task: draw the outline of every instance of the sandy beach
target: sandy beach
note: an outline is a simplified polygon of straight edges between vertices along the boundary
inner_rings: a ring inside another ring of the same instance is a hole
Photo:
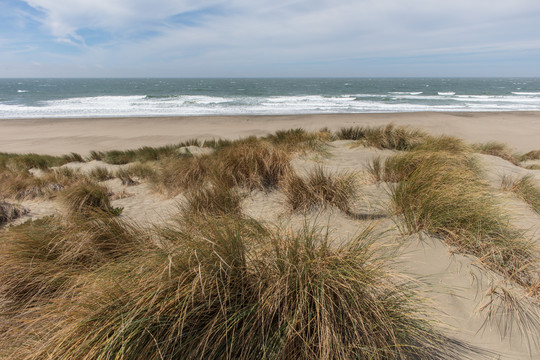
[[[193,138],[207,139],[212,138],[234,139],[251,135],[262,136],[280,129],[301,128],[308,130],[317,130],[324,127],[334,130],[344,127],[355,126],[377,126],[391,123],[422,128],[433,134],[445,134],[459,137],[469,142],[484,142],[493,141],[504,142],[520,152],[526,152],[540,147],[540,112],[449,113],[433,112],[416,113],[345,114],[327,115],[240,116],[170,117],[96,118],[62,119],[0,119],[0,152],[35,153],[59,155],[71,152],[86,154],[92,150],[126,149],[143,146],[159,146],[178,143]]]
[[[306,214],[291,211],[286,185],[280,184],[273,189],[236,187],[241,194],[241,213],[264,224],[285,226],[297,229],[308,220],[319,226],[326,226],[337,243],[345,242],[370,226],[379,237],[376,244],[385,247],[399,245],[395,270],[421,282],[421,292],[444,334],[457,342],[466,342],[479,351],[470,357],[474,359],[539,359],[540,344],[536,343],[540,334],[540,315],[538,303],[528,290],[505,277],[501,272],[489,267],[479,256],[448,243],[443,235],[424,230],[406,232],[392,195],[395,183],[388,180],[376,180],[370,169],[377,158],[382,161],[407,151],[372,146],[352,140],[334,139],[326,143],[323,152],[294,152],[289,164],[293,172],[305,177],[321,166],[330,174],[355,174],[358,196],[352,201],[350,210],[331,206],[319,208]],[[133,118],[0,120],[0,152],[31,153],[58,155],[75,152],[85,156],[92,150],[130,149],[178,143],[192,138],[205,139],[217,138],[236,139],[252,135],[263,136],[281,129],[302,128],[308,131],[317,131],[324,127],[334,131],[347,127],[374,127],[389,124],[423,130],[432,135],[450,135],[463,139],[466,143],[504,142],[515,152],[522,153],[540,149],[540,112],[495,113],[420,113],[329,115]],[[148,229],[175,221],[184,204],[189,201],[190,192],[181,187],[163,191],[156,183],[166,186],[164,179],[137,178],[129,185],[113,175],[129,168],[132,164],[114,164],[95,159],[87,162],[69,162],[60,167],[88,177],[97,169],[105,169],[113,176],[94,181],[107,188],[112,206],[123,209],[119,219]],[[540,160],[510,161],[497,156],[464,150],[463,157],[474,156],[482,172],[480,189],[493,197],[508,216],[513,227],[524,233],[528,243],[540,245],[540,215],[525,200],[503,186],[504,178],[519,179],[527,176],[540,185],[540,171],[526,166],[540,164]],[[62,197],[54,195],[34,198],[4,196],[6,200],[22,205],[28,211],[9,225],[15,225],[53,215],[61,218],[69,215]],[[174,158],[168,162],[147,162],[160,177],[166,177],[164,170],[173,161],[184,161]],[[502,294],[513,294],[512,299],[519,299],[520,306],[509,315]],[[190,146],[191,154],[212,154],[215,150]],[[41,170],[29,169],[36,177],[45,176]],[[439,156],[451,158],[455,154],[450,151]],[[523,321],[521,310],[528,314]],[[177,171],[167,173],[173,178]]]

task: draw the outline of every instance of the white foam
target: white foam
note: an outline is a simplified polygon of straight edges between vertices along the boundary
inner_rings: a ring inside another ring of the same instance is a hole
[[[27,90],[17,90],[17,93],[26,93],[29,91]]]
[[[450,96],[415,94],[407,92],[403,94],[362,94],[331,96],[314,95],[257,97],[253,96],[231,96],[183,95],[168,97],[126,96],[106,96],[73,98],[43,102],[33,106],[27,106],[16,104],[0,103],[0,118],[74,117],[161,116],[193,115],[284,114],[339,113],[407,112],[416,111],[540,111],[540,98],[523,95],[506,95],[502,96],[480,95],[464,95]]]
[[[443,96],[451,96],[455,95],[455,92],[438,92],[438,95]]]
[[[540,96],[540,92],[512,92],[512,94],[516,95],[531,96]]]

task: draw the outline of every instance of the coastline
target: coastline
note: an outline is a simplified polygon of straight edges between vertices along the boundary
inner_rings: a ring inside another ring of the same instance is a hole
[[[232,139],[253,135],[265,135],[276,130],[301,127],[307,130],[314,130],[326,127],[332,130],[350,126],[376,126],[391,123],[421,128],[435,135],[453,135],[464,139],[469,142],[483,142],[494,141],[506,143],[517,151],[525,152],[538,148],[540,129],[540,112],[408,112],[402,113],[313,114],[297,115],[259,115],[213,116],[140,117],[0,119],[0,152],[32,153],[59,155],[75,151],[84,155],[93,150],[104,150],[137,148],[143,146],[159,146],[176,143],[193,138],[223,138]]]

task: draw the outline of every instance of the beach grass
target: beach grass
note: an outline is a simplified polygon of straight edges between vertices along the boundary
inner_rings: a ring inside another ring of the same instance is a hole
[[[75,154],[63,157],[0,155],[0,222],[8,222],[25,211],[2,198],[25,199],[56,196],[65,213],[0,228],[0,357],[8,359],[314,359],[456,359],[488,356],[472,346],[443,335],[425,298],[425,285],[397,272],[396,248],[364,222],[355,223],[359,232],[349,240],[333,241],[331,230],[310,224],[309,211],[332,206],[349,215],[360,191],[356,172],[332,172],[319,163],[302,174],[291,160],[310,152],[321,153],[333,139],[355,140],[359,145],[394,150],[392,157],[373,159],[367,169],[377,182],[386,182],[395,221],[404,233],[424,232],[444,240],[452,251],[471,255],[509,282],[512,288],[497,284],[479,307],[490,321],[499,321],[503,338],[516,327],[531,344],[540,319],[537,315],[540,287],[538,247],[519,229],[513,227],[498,196],[502,191],[488,186],[474,152],[496,152],[498,145],[469,145],[456,137],[432,136],[418,130],[392,125],[377,127],[349,127],[334,133],[325,128],[313,133],[300,128],[279,131],[263,137],[251,137],[235,140],[190,140],[176,145],[90,153],[88,159],[120,164],[113,173],[101,165],[86,173],[57,164],[85,160]],[[176,213],[167,221],[141,227],[127,220],[111,203],[110,190],[98,182],[115,176],[126,186],[144,183],[131,191],[135,192],[146,186],[179,202]],[[305,226],[288,226],[257,221],[242,211],[242,201],[254,191],[283,197],[285,217],[304,212]],[[503,185],[540,212],[540,190],[531,175],[519,178],[505,178]],[[189,146],[214,149],[208,152],[191,152]]]
[[[70,213],[76,214],[79,213],[86,213],[94,211],[99,211],[108,212],[113,210],[109,197],[109,189],[103,185],[99,185],[90,181],[83,180],[69,188],[65,189],[61,194],[62,201]]]
[[[99,182],[105,181],[114,178],[113,174],[105,167],[99,166],[94,168],[87,174],[90,178]]]
[[[520,160],[521,160],[519,156],[514,154],[510,148],[506,144],[499,142],[489,142],[485,143],[473,144],[473,149],[477,152],[488,155],[497,156],[510,162],[515,165],[519,165]]]
[[[337,138],[343,140],[353,140],[358,141],[359,144],[366,146],[375,147],[381,149],[403,150],[407,150],[413,147],[427,137],[427,134],[422,131],[392,124],[385,125],[387,126],[371,127],[352,127],[339,129],[336,134]]]
[[[322,207],[333,206],[347,213],[351,211],[351,203],[357,194],[357,187],[355,174],[351,173],[330,173],[321,166],[317,166],[313,168],[303,177],[296,174],[292,174],[287,177],[282,187],[289,206],[293,211],[308,211],[318,207]]]
[[[443,359],[462,358],[470,350],[438,333],[426,318],[425,310],[411,280],[388,271],[391,258],[373,243],[369,229],[339,247],[330,246],[325,232],[309,227],[296,231],[267,228],[248,219],[226,218],[204,219],[189,231],[169,229],[166,233],[170,244],[166,249],[155,249],[120,265],[93,274],[93,279],[80,289],[74,298],[55,303],[60,313],[43,346],[34,349],[30,358],[81,359],[99,358],[148,359],[251,359],[255,358],[274,359],[414,359],[418,358]],[[113,282],[109,275],[112,271],[116,275]]]
[[[397,213],[401,215],[405,227],[410,233],[424,230],[442,237],[449,244],[456,247],[459,251],[477,256],[486,266],[527,287],[534,282],[534,272],[531,272],[538,260],[534,243],[525,239],[523,234],[509,225],[509,220],[491,188],[481,180],[474,162],[466,153],[456,155],[443,152],[429,153],[422,151],[415,151],[405,154],[399,154],[385,161],[385,174],[391,174],[392,179],[398,181],[391,189],[391,196]]]
[[[521,155],[520,160],[520,161],[533,160],[539,160],[540,158],[540,150],[534,150]]]
[[[503,177],[501,187],[505,190],[510,191],[514,193],[533,208],[536,212],[540,214],[540,185],[531,174],[518,178],[514,178],[507,176]]]

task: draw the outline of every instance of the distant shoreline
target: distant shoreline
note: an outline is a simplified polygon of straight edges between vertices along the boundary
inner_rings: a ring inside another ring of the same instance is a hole
[[[392,123],[425,129],[435,135],[446,134],[460,137],[470,142],[482,142],[495,141],[507,143],[517,151],[526,152],[540,147],[539,139],[540,129],[540,112],[522,111],[511,111],[507,112],[417,112],[383,113],[325,114],[279,115],[170,116],[112,117],[0,119],[0,152],[34,153],[57,155],[73,152],[85,154],[92,150],[128,149],[144,146],[157,146],[177,143],[192,138],[227,138],[231,139],[252,135],[261,136],[280,129],[296,128],[300,127],[310,131],[326,127],[334,130],[342,127],[359,126],[374,126]]]

